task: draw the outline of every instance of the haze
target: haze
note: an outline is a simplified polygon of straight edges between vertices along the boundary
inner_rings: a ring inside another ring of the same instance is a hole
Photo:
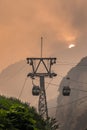
[[[9,65],[21,60],[25,59],[27,57],[40,56],[40,37],[43,36],[44,40],[43,56],[48,56],[46,57],[54,56],[58,58],[58,60],[63,61],[78,62],[82,57],[86,56],[87,48],[87,1],[85,0],[37,0],[39,1],[34,0],[30,1],[31,0],[0,0],[0,70],[4,69],[5,68]],[[73,43],[73,41],[76,45],[76,47],[71,49],[68,49],[68,45]]]

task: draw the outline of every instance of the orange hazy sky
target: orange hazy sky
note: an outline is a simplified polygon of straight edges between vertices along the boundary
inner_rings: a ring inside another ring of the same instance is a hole
[[[43,56],[55,56],[61,60],[66,61],[66,60],[71,61],[77,61],[84,56],[86,56],[87,48],[87,0],[37,0],[39,1],[33,0],[0,0],[0,71],[9,65],[21,60],[25,59],[27,57],[36,56],[40,56],[40,37],[43,36],[44,40]],[[70,44],[72,43],[76,44],[76,47],[72,49],[68,49],[68,45]]]

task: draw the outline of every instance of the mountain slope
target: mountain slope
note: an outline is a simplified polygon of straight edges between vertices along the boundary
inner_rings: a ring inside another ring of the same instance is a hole
[[[35,103],[35,102],[33,103],[32,100],[34,101],[35,98],[33,97],[31,93],[32,91],[32,83],[30,78],[28,78],[27,77],[27,74],[31,71],[29,67],[29,65],[27,65],[26,61],[21,61],[17,63],[16,63],[12,65],[11,65],[2,71],[0,75],[0,93],[1,95],[5,95],[7,96],[19,98],[23,101],[29,102],[33,104],[36,104]],[[21,94],[22,87],[23,88],[24,85],[24,88],[22,92]],[[25,84],[25,79],[26,81],[26,82]],[[27,78],[27,81],[26,79]]]
[[[87,118],[87,108],[86,110],[87,106],[87,57],[84,57],[77,65],[68,72],[67,76],[62,79],[59,89],[59,96],[57,100],[58,105],[57,106],[57,118],[61,124],[62,125],[61,130],[66,130],[64,129],[71,130],[77,130],[77,127],[80,130],[81,130],[87,127],[87,122],[85,121]],[[71,93],[69,97],[66,97],[62,95],[62,90],[64,85],[69,85],[71,89]],[[67,80],[67,77],[71,78],[69,79],[71,80]],[[84,121],[84,126],[83,124]],[[83,116],[84,115],[86,116]]]
[[[14,97],[18,98],[23,101],[26,102],[27,102],[31,105],[37,107],[38,105],[38,97],[34,96],[32,96],[32,82],[31,78],[27,77],[28,73],[31,72],[31,66],[29,66],[25,60],[24,61],[20,61],[9,66],[3,70],[0,74],[0,94],[3,95],[7,96],[8,97]],[[48,107],[56,106],[56,99],[57,99],[55,95],[55,91],[53,95],[54,87],[50,87],[50,88],[46,89],[47,94]],[[56,110],[57,109],[49,109],[49,114],[52,113],[54,113],[50,115],[56,115],[54,114]],[[39,85],[39,80],[35,80],[34,82],[35,84]],[[48,84],[46,84],[46,88],[50,85]]]

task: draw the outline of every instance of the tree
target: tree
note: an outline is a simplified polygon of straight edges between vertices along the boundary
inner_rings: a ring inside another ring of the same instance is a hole
[[[36,112],[35,108],[31,107],[24,103],[22,103],[10,98],[11,99],[9,99],[5,97],[1,97],[0,104],[1,107],[0,112],[0,130],[46,130],[45,124],[46,124],[44,119]]]
[[[12,98],[8,98],[0,96],[0,130],[55,130],[57,129],[59,125],[58,124],[54,118],[49,118],[49,120],[45,120],[39,115],[34,107],[31,107],[25,103],[23,103],[16,99]]]

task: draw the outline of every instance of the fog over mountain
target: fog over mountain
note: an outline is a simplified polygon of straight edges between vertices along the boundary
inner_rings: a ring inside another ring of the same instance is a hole
[[[28,103],[32,106],[32,105],[36,107],[37,109],[38,103],[38,97],[32,95],[32,89],[33,85],[32,84],[32,79],[28,77],[27,78],[28,73],[32,72],[31,71],[31,67],[26,63],[26,60],[22,60],[24,61],[20,61],[16,63],[12,64],[3,70],[0,74],[0,94],[3,95],[4,95],[8,97],[15,97],[23,101],[23,102],[27,102]],[[53,107],[51,106],[56,106],[57,104],[56,105],[57,95],[55,98],[55,91],[54,87],[50,87],[50,89],[46,89],[47,95],[48,108]],[[56,107],[55,109],[49,109],[49,113],[51,116],[55,116],[56,111]],[[33,84],[39,85],[39,79],[33,81],[35,83]],[[49,84],[45,84],[47,88],[49,87]],[[54,95],[53,93],[54,90]]]
[[[67,73],[66,77],[63,78],[60,84],[59,90],[57,91],[59,91],[59,95],[57,101],[58,105],[57,106],[57,118],[60,123],[61,123],[61,127],[60,130],[83,130],[87,128],[87,57],[84,57],[80,62]],[[62,94],[62,90],[64,86],[67,86],[65,85],[69,85],[71,89],[71,91],[70,96],[63,96]],[[71,80],[67,80],[67,77],[71,78],[69,79]]]
[[[71,130],[77,130],[77,129],[81,130],[85,128],[86,128],[87,124],[86,120],[87,118],[86,114],[87,112],[87,92],[84,91],[87,91],[87,57],[84,57],[76,66],[72,68],[62,80],[59,87],[59,91],[57,93],[57,88],[56,88],[53,86],[52,86],[47,89],[46,88],[47,98],[48,104],[49,112],[51,116],[55,116],[56,106],[56,96],[59,92],[59,95],[57,101],[58,105],[57,106],[57,113],[56,111],[57,118],[59,122],[61,125],[61,130],[66,130],[64,129]],[[25,102],[27,102],[34,106],[37,106],[38,104],[38,97],[34,96],[32,96],[32,80],[29,78],[26,79],[28,73],[31,72],[31,69],[24,59],[23,61],[20,61],[9,66],[0,73],[0,94],[7,96],[15,97],[20,99]],[[71,93],[69,97],[66,97],[62,95],[62,89],[64,85],[69,85],[71,89]],[[34,82],[35,84],[39,84],[38,80],[35,80]],[[69,81],[65,78],[68,77],[71,79]],[[45,87],[49,87],[47,83]],[[24,86],[25,79],[26,81],[25,85]],[[23,89],[22,93],[21,94],[22,87]],[[56,83],[53,81],[52,81],[52,82]]]
[[[26,61],[21,61],[16,63],[15,63],[9,66],[3,70],[0,74],[0,93],[3,95],[15,97],[19,98],[23,85],[29,71],[30,71],[28,65],[27,67]],[[21,95],[20,99],[21,97],[21,99],[26,101],[27,97],[29,100],[28,94],[30,97],[31,86],[30,88],[31,82],[29,81],[29,77],[26,82],[25,87],[22,94]],[[26,97],[24,97],[24,94],[26,94]],[[27,91],[24,90],[28,89],[27,90]],[[25,93],[28,92],[27,94]]]

